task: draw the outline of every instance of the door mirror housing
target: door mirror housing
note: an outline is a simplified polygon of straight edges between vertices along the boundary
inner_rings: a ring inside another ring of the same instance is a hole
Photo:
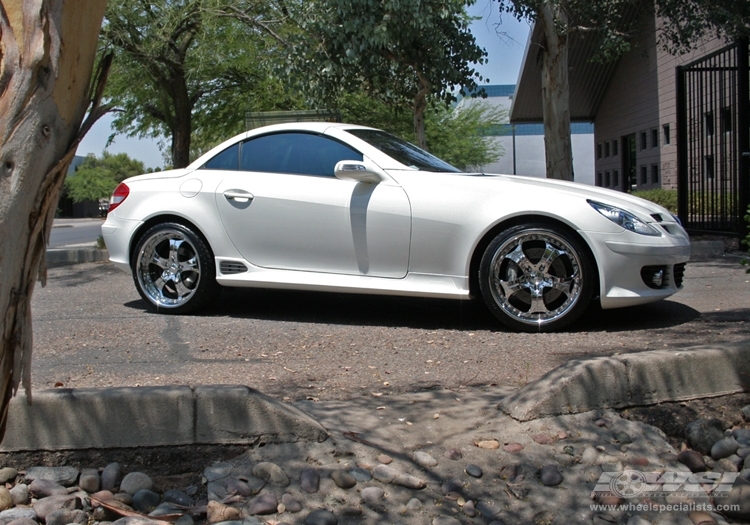
[[[376,184],[384,180],[384,176],[379,169],[373,167],[361,161],[348,160],[339,161],[335,166],[334,171],[335,177],[344,180],[352,180],[363,183]]]

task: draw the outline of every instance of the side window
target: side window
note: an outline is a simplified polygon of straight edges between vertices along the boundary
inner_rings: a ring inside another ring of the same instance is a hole
[[[205,163],[203,167],[207,169],[226,170],[237,170],[239,166],[239,143],[237,143],[224,150]]]
[[[305,133],[278,133],[250,139],[242,144],[240,170],[320,176],[333,177],[335,164],[342,160],[363,160],[363,156],[348,146],[329,138],[318,135]]]

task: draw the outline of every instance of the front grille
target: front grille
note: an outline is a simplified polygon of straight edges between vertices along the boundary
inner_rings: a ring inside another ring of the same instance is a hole
[[[673,277],[674,283],[677,288],[681,288],[683,284],[684,275],[686,266],[686,263],[681,263],[673,266]]]
[[[243,273],[248,271],[247,267],[244,264],[237,262],[224,261],[220,263],[220,269],[221,273],[225,275],[229,275]]]
[[[663,217],[659,214],[656,213],[651,215],[651,217],[657,222],[663,222]]]
[[[646,266],[641,269],[641,276],[644,283],[649,287],[655,289],[662,289],[667,287],[669,283],[669,279],[666,266]]]

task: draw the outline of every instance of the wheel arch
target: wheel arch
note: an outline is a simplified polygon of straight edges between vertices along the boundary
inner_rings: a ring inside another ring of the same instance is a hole
[[[214,257],[214,251],[207,237],[199,227],[193,222],[179,215],[171,214],[165,214],[152,217],[139,226],[131,238],[128,254],[130,267],[133,267],[135,256],[135,250],[144,234],[155,225],[165,223],[176,223],[188,228],[194,233],[200,237],[207,247],[212,257]]]
[[[476,245],[472,254],[470,262],[469,275],[470,295],[477,298],[480,294],[479,285],[479,269],[481,260],[484,253],[488,246],[498,234],[507,229],[521,224],[533,222],[561,228],[578,239],[587,252],[587,254],[594,265],[595,293],[595,297],[598,297],[600,293],[600,281],[598,261],[586,240],[573,228],[569,225],[562,221],[551,217],[542,215],[522,215],[509,218],[495,225],[487,231]]]

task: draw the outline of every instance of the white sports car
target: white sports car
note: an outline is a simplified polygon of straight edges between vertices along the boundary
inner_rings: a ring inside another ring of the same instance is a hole
[[[139,293],[152,309],[166,313],[194,313],[209,304],[224,286],[275,288],[463,299],[481,296],[493,314],[510,328],[525,331],[549,331],[566,327],[580,316],[595,297],[604,309],[640,304],[663,299],[680,289],[691,246],[686,232],[666,209],[626,194],[573,183],[516,176],[465,173],[387,132],[360,126],[324,123],[297,123],[255,129],[228,140],[183,169],[146,174],[128,179],[115,188],[102,232],[112,262],[132,274]]]

